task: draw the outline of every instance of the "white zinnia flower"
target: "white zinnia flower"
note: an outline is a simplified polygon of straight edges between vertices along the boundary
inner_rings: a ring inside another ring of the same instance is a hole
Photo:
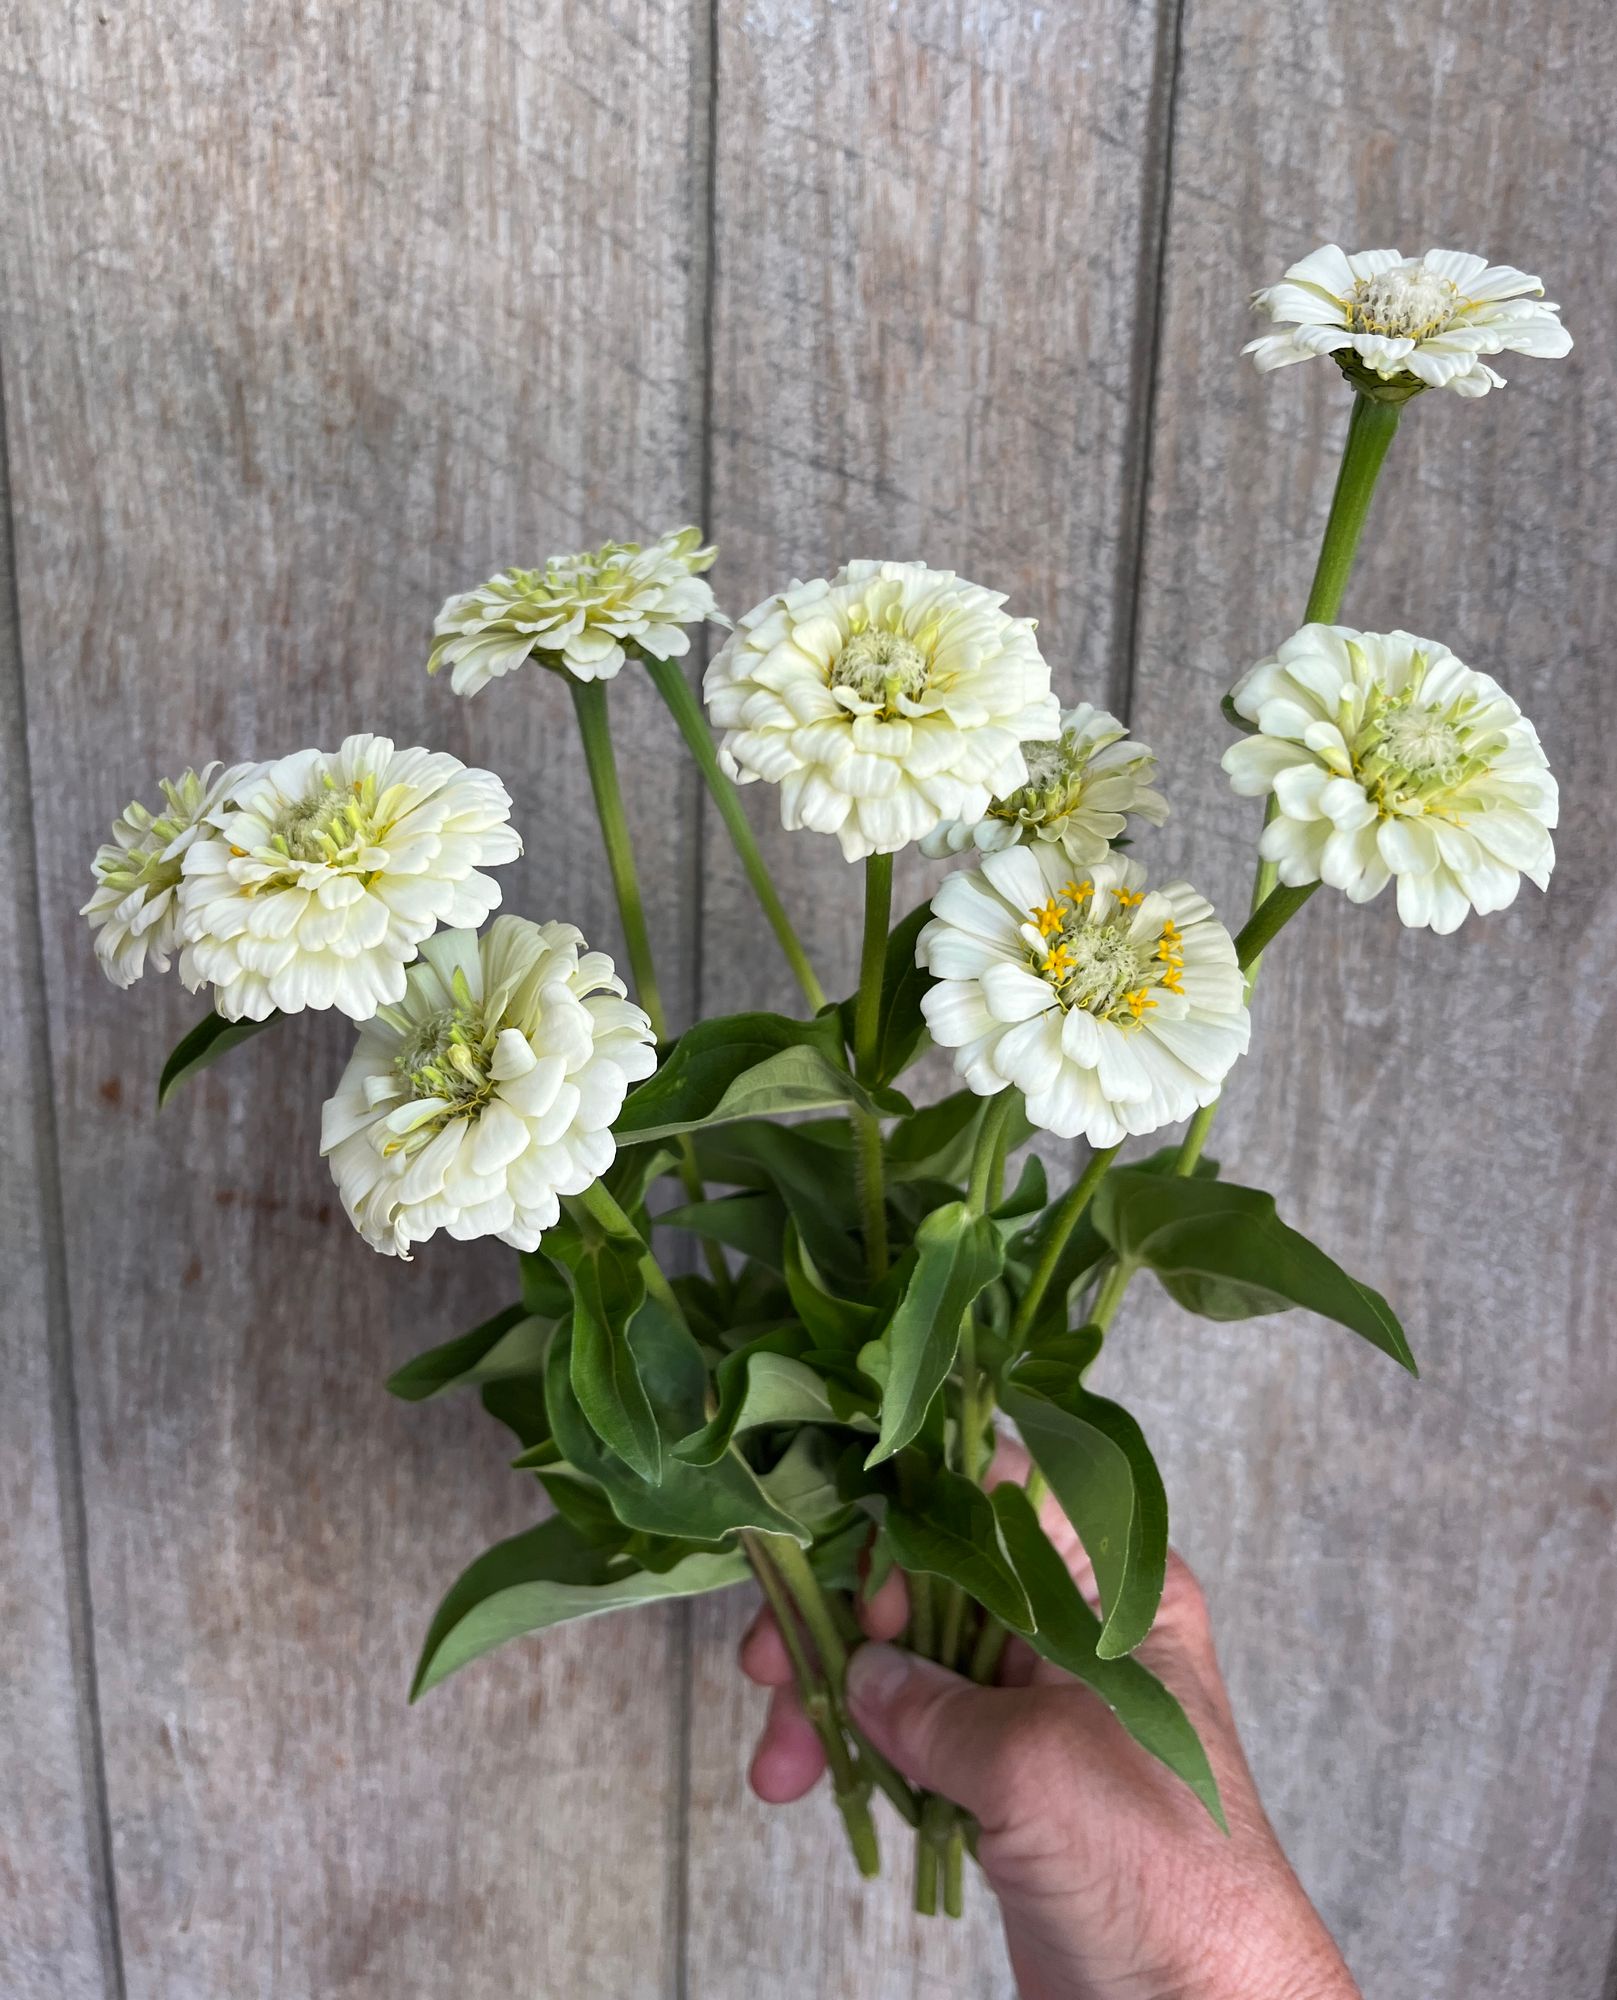
[[[351,735],[334,754],[311,748],[271,763],[249,767],[205,815],[207,834],[185,850],[181,890],[182,979],[192,988],[213,982],[215,1009],[230,1021],[334,1006],[358,1021],[404,996],[406,963],[438,924],[476,926],[500,903],[500,886],[478,869],[517,858],[522,844],[509,823],[510,797],[495,775],[422,748],[397,749],[386,737]]]
[[[1022,744],[1057,735],[1061,717],[1031,620],[1006,616],[1003,596],[918,563],[856,561],[829,580],[795,583],[750,611],[706,670],[704,693],[714,724],[724,730],[720,764],[739,783],[761,778],[780,783],[782,825],[836,834],[848,861],[895,851],[947,820],[974,821],[1029,780]]]
[[[559,1216],[559,1196],[581,1193],[609,1167],[617,1151],[611,1131],[630,1083],[650,1075],[657,1062],[648,1016],[628,1000],[607,954],[581,951],[583,935],[571,925],[500,917],[481,939],[464,930],[439,932],[407,973],[405,997],[361,1028],[356,1050],[322,1116],[322,1144],[348,1216],[375,1250],[403,1256],[442,1227],[461,1240],[491,1235],[530,1251]]]
[[[596,550],[550,559],[542,570],[508,569],[475,590],[448,598],[437,616],[428,673],[449,664],[454,693],[470,696],[536,654],[582,681],[612,679],[624,664],[626,641],[659,658],[683,656],[690,648],[687,625],[708,621],[726,624],[701,573],[711,567],[717,550],[702,546],[700,530],[688,527],[664,535],[648,547],[632,543],[609,543]]]
[[[1433,249],[1416,261],[1388,248],[1349,255],[1331,243],[1290,268],[1282,282],[1254,293],[1253,304],[1285,330],[1256,338],[1244,348],[1262,371],[1332,353],[1348,375],[1417,387],[1446,387],[1463,396],[1480,397],[1505,380],[1480,358],[1509,349],[1543,359],[1564,357],[1573,344],[1554,303],[1543,302],[1541,280],[1471,253]]]
[[[1222,765],[1242,796],[1275,795],[1279,809],[1263,832],[1260,851],[1288,886],[1322,881],[1361,903],[1373,898],[1395,875],[1399,916],[1406,925],[1451,933],[1473,907],[1486,914],[1514,901],[1522,873],[1545,889],[1555,858],[1549,830],[1558,822],[1558,791],[1535,730],[1494,680],[1465,666],[1441,645],[1400,631],[1379,635],[1319,624],[1304,627],[1240,680],[1232,694],[1233,706],[1258,729],[1226,751]]]
[[[918,937],[917,963],[937,978],[920,1003],[935,1043],[956,1050],[955,1071],[979,1096],[1019,1087],[1031,1122],[1064,1138],[1082,1133],[1098,1149],[1179,1121],[1217,1096],[1223,1078],[1248,1046],[1249,1018],[1233,942],[1206,901],[1184,882],[1149,891],[1141,864],[1116,854],[1075,880],[1060,847],[1037,840],[985,857],[979,868],[949,876],[932,901],[933,917]]]
[[[1154,754],[1142,744],[1124,742],[1128,729],[1107,712],[1083,702],[1061,716],[1058,738],[1023,744],[1029,776],[1024,787],[991,803],[986,816],[974,822],[955,820],[938,827],[921,842],[922,852],[935,859],[958,853],[972,844],[981,852],[995,852],[1033,836],[1057,842],[1075,867],[1088,867],[1106,858],[1112,842],[1124,833],[1130,813],[1160,827],[1168,815],[1167,800],[1150,786],[1157,770]]]
[[[226,769],[212,761],[199,773],[188,768],[177,781],[158,780],[167,808],[155,814],[140,801],[132,801],[112,827],[112,840],[99,848],[92,864],[98,887],[79,913],[89,918],[98,959],[108,979],[125,989],[143,974],[149,954],[154,970],[165,973],[180,940],[179,890],[184,852],[207,831],[203,816],[254,766],[240,765]]]

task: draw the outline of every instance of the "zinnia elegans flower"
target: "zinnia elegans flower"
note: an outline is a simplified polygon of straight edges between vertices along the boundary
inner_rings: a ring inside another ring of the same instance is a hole
[[[559,1216],[559,1196],[581,1193],[608,1168],[617,1150],[610,1130],[631,1082],[650,1075],[657,1061],[648,1016],[628,1000],[608,955],[584,951],[581,933],[571,925],[500,917],[480,940],[467,931],[442,931],[428,941],[407,975],[404,999],[367,1022],[334,1096],[323,1107],[322,1142],[347,1214],[374,1249],[404,1256],[441,1228],[463,1240],[492,1235],[530,1251]]]
[[[917,962],[937,978],[920,1003],[934,1041],[955,1051],[955,1071],[980,1096],[1014,1085],[1025,1093],[1028,1118],[1062,1138],[1082,1134],[1098,1149],[1179,1121],[1212,1100],[1249,1040],[1249,1018],[1232,940],[1206,901],[1182,881],[1151,891],[1142,865],[1117,854],[1075,879],[1060,847],[1038,840],[985,857],[979,868],[949,876],[932,901],[933,916],[918,939]]]
[[[646,548],[634,543],[609,543],[594,551],[551,558],[541,570],[506,570],[473,591],[449,597],[437,617],[428,673],[449,665],[454,693],[470,696],[535,655],[585,682],[615,677],[626,659],[626,642],[658,658],[682,656],[690,649],[688,626],[706,620],[725,624],[703,574],[712,564],[717,550],[702,546],[699,529],[688,527],[666,534]]]
[[[79,913],[89,918],[98,959],[109,980],[125,989],[145,970],[148,954],[155,971],[165,972],[180,941],[178,892],[185,850],[207,830],[203,817],[253,766],[239,765],[226,770],[213,761],[200,774],[188,768],[177,781],[158,781],[167,807],[154,813],[139,801],[132,801],[112,827],[112,840],[99,848],[92,864],[98,887]]]
[[[704,693],[712,720],[724,732],[719,761],[740,783],[761,778],[780,784],[783,826],[836,834],[848,861],[897,850],[947,820],[973,822],[1029,780],[1023,744],[1057,735],[1061,717],[1031,620],[1007,617],[1002,596],[920,563],[857,561],[827,580],[793,584],[749,613],[706,670]]]
[[[1446,387],[1463,396],[1479,397],[1505,382],[1481,357],[1510,350],[1542,358],[1564,357],[1573,344],[1554,304],[1543,301],[1541,280],[1471,253],[1433,249],[1415,261],[1390,248],[1348,255],[1332,243],[1289,268],[1282,282],[1254,293],[1253,304],[1284,329],[1252,340],[1245,349],[1263,371],[1331,353],[1355,383],[1403,383],[1411,393],[1423,387]]]
[[[1493,679],[1464,665],[1439,644],[1402,632],[1375,634],[1318,624],[1304,627],[1236,684],[1232,703],[1258,730],[1227,749],[1222,762],[1238,794],[1275,795],[1279,810],[1262,835],[1261,851],[1289,886],[1322,881],[1366,902],[1396,876],[1398,913],[1404,924],[1446,933],[1458,927],[1471,907],[1486,913],[1511,904],[1523,873],[1545,889],[1555,858],[1549,830],[1557,824],[1558,792],[1535,730]]]
[[[921,842],[923,852],[937,859],[974,845],[980,852],[996,852],[1025,838],[1039,837],[1057,842],[1075,867],[1089,867],[1106,858],[1112,842],[1124,833],[1129,814],[1160,826],[1168,814],[1167,800],[1150,786],[1157,770],[1154,754],[1142,744],[1125,742],[1127,728],[1107,712],[1083,702],[1061,716],[1059,736],[1052,741],[1023,744],[1029,779],[1018,791],[990,803],[986,816],[973,823],[953,821],[938,827]]]
[[[311,749],[248,770],[206,814],[206,833],[185,851],[181,891],[182,978],[192,989],[211,981],[216,1011],[231,1020],[334,1006],[358,1021],[405,994],[405,964],[438,924],[479,925],[500,902],[500,886],[479,868],[516,859],[522,843],[509,823],[510,797],[495,775],[422,748],[396,750],[391,740],[362,733],[348,738],[334,754]]]

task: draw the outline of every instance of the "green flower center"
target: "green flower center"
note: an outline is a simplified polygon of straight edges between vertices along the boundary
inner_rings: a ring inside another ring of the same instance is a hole
[[[1080,745],[1076,732],[1066,732],[1057,739],[1027,743],[1023,747],[1029,774],[1028,784],[1002,799],[993,800],[989,808],[989,817],[1031,825],[1047,825],[1061,821],[1078,808],[1084,788],[1086,767],[1095,746]]]
[[[1030,965],[1055,991],[1063,1008],[1081,1008],[1098,1018],[1135,1027],[1156,1004],[1153,988],[1179,993],[1183,964],[1182,935],[1170,917],[1155,940],[1129,937],[1133,909],[1143,900],[1143,892],[1114,889],[1112,910],[1102,919],[1091,914],[1093,885],[1089,880],[1067,882],[1063,891],[1028,913],[1044,944],[1029,955]]]
[[[414,1151],[451,1120],[474,1115],[492,1095],[495,1086],[489,1070],[497,1034],[485,1022],[481,1009],[467,996],[421,1022],[396,1053],[393,1066],[414,1099],[444,1099],[446,1108],[407,1135],[405,1150]]]
[[[846,688],[865,700],[877,703],[884,713],[892,709],[899,695],[915,700],[927,690],[931,663],[925,649],[904,634],[868,629],[849,637],[832,667],[830,686]]]
[[[1452,817],[1455,793],[1488,768],[1506,740],[1497,729],[1479,721],[1480,699],[1471,693],[1440,707],[1423,703],[1420,696],[1429,664],[1424,655],[1416,654],[1406,687],[1395,697],[1373,691],[1357,731],[1349,734],[1348,748],[1353,770],[1371,802],[1383,816],[1416,808]]]
[[[1353,332],[1422,340],[1445,328],[1452,321],[1461,299],[1458,285],[1417,263],[1406,263],[1371,278],[1358,280],[1346,302],[1349,327]]]
[[[343,787],[327,776],[320,792],[284,808],[272,828],[271,846],[291,861],[339,866],[352,863],[358,851],[377,842],[381,818],[375,777],[368,774],[355,784]]]

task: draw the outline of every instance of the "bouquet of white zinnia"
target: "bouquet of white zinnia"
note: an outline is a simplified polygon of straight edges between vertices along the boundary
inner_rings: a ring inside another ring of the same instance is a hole
[[[1097,1691],[1126,1729],[1222,1821],[1216,1778],[1184,1710],[1134,1658],[1157,1610],[1168,1543],[1162,1484],[1137,1423],[1084,1380],[1137,1273],[1147,1269],[1183,1309],[1222,1320],[1308,1307],[1415,1372],[1392,1307],[1201,1155],[1221,1094],[1249,1043],[1258,959],[1322,882],[1363,903],[1395,881],[1398,918],[1438,934],[1550,881],[1558,794],[1536,733],[1504,687],[1433,640],[1337,623],[1378,472],[1408,402],[1429,386],[1477,397],[1500,383],[1482,355],[1560,355],[1571,344],[1534,278],[1461,252],[1346,254],[1328,245],[1255,298],[1278,328],[1252,345],[1260,369],[1330,353],[1354,392],[1341,469],[1302,625],[1231,687],[1224,766],[1238,796],[1266,799],[1250,916],[1228,925],[1189,881],[1155,881],[1131,847],[1167,816],[1152,754],[1100,707],[1059,698],[1032,619],[998,592],[918,561],[851,560],[827,580],[787,583],[738,619],[703,675],[707,715],[679,664],[703,622],[727,625],[705,576],[716,555],[694,528],[507,569],[443,605],[429,659],[466,697],[531,662],[569,684],[621,916],[629,981],[567,921],[502,914],[496,868],[522,851],[500,778],[373,735],[156,780],[162,803],[129,805],[96,855],[88,916],[100,965],[119,987],[170,964],[211,1006],[163,1067],[158,1099],[286,1012],[333,1007],[356,1022],[354,1050],[325,1104],[319,1143],[360,1238],[402,1259],[433,1238],[496,1239],[514,1253],[509,1307],[403,1366],[389,1386],[412,1401],[478,1384],[549,1512],[472,1563],[443,1599],[415,1671],[417,1695],[499,1643],[564,1621],[757,1579],[775,1612],[859,1867],[878,1868],[875,1792],[915,1831],[917,1908],[957,1912],[973,1827],[946,1799],[920,1797],[854,1729],[842,1692],[862,1595],[897,1565],[907,1574],[911,1645],[986,1681],[1010,1633]],[[629,670],[650,678],[700,771],[804,999],[801,1012],[720,1015],[672,1034],[662,1009],[614,761],[607,685]],[[864,944],[855,992],[829,1002],[761,855],[736,785],[775,786],[783,827],[834,839],[864,873]],[[984,1483],[1002,1411],[1093,1557],[1099,1606],[1078,1593],[1020,1490]],[[949,869],[923,905],[892,922],[892,854],[912,842]],[[1009,1163],[1039,1132],[1089,1149],[1068,1186],[1049,1187],[1045,1152]],[[960,1088],[918,1107],[914,1065],[930,1044],[950,1053]]]

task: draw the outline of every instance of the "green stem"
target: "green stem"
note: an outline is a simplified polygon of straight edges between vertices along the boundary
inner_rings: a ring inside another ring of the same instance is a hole
[[[633,851],[612,745],[605,683],[582,682],[568,676],[636,993],[660,1045],[667,1040],[667,1026],[657,981]],[[689,1133],[678,1136],[678,1172],[688,1200],[698,1203],[706,1198]],[[703,1254],[725,1310],[734,1297],[732,1280],[720,1246],[704,1238]]]
[[[682,1326],[686,1324],[684,1313],[668,1279],[629,1216],[601,1182],[597,1180],[569,1201],[585,1211],[609,1237],[639,1247],[639,1267],[649,1294],[657,1299]]]
[[[992,1682],[1009,1636],[1008,1628],[985,1611],[969,1666],[970,1679],[982,1686]]]
[[[963,1915],[964,1903],[963,1882],[965,1838],[963,1826],[957,1817],[950,1827],[943,1849],[943,1900],[944,1912],[948,1917],[958,1919]]]
[[[866,896],[859,986],[855,1003],[855,1074],[866,1084],[874,1083],[877,1069],[881,994],[890,919],[892,875],[892,855],[872,855],[866,861]],[[857,1140],[856,1171],[869,1277],[875,1283],[886,1273],[888,1259],[882,1136],[879,1118],[874,1113],[854,1113]]]
[[[721,769],[713,741],[697,697],[677,663],[648,655],[641,655],[654,684],[676,722],[709,790],[754,892],[811,1009],[817,1011],[826,1004],[826,996],[783,905],[740,802],[737,788]]]
[[[932,1657],[935,1637],[934,1594],[930,1572],[906,1573],[910,1605],[908,1643],[911,1650],[922,1657]]]
[[[1015,1091],[1007,1087],[989,1100],[983,1113],[973,1150],[967,1199],[973,1214],[979,1216],[987,1213],[995,1204],[1000,1191],[995,1185],[997,1163],[999,1178],[1002,1182],[1009,1123],[1014,1106]]]
[[[1259,905],[1235,939],[1237,961],[1243,971],[1249,971],[1278,932],[1307,901],[1321,884],[1316,881],[1297,886],[1277,886]]]
[[[747,1530],[739,1538],[768,1601],[790,1658],[802,1707],[820,1739],[825,1754],[833,1791],[860,1873],[869,1879],[880,1872],[879,1846],[868,1800],[869,1785],[857,1770],[835,1712],[829,1690],[807,1655],[798,1621],[799,1614],[760,1536]]]
[[[884,1793],[910,1825],[918,1824],[919,1807],[913,1790],[899,1772],[869,1743],[848,1715],[844,1693],[849,1651],[807,1554],[795,1540],[784,1536],[761,1537],[807,1628],[822,1666],[835,1720],[850,1735],[859,1749],[861,1769]]]
[[[1092,1154],[1082,1174],[1063,1200],[1014,1321],[1012,1329],[1012,1347],[1025,1342],[1070,1236],[1118,1150],[1113,1146]]]
[[[598,681],[584,682],[568,677],[636,992],[659,1043],[666,1040],[666,1020],[658,988],[633,853],[610,734],[605,683]]]

